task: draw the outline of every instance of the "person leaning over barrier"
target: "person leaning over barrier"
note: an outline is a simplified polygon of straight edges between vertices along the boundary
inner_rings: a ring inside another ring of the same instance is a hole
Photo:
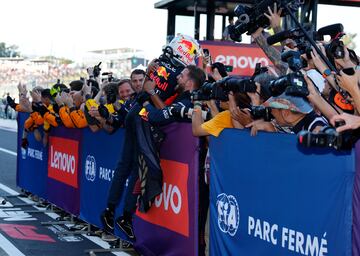
[[[98,127],[102,128],[106,131],[111,134],[115,132],[118,129],[123,126],[126,116],[134,102],[134,97],[132,88],[128,79],[124,79],[119,82],[113,82],[106,84],[103,88],[103,93],[104,99],[108,104],[103,104],[101,103],[97,106],[91,106],[89,112],[89,116],[96,119]],[[122,99],[119,99],[120,95],[116,95],[116,91],[120,93],[121,90]]]
[[[60,86],[62,89],[57,90],[56,96],[54,97],[59,109],[58,112],[63,125],[68,128],[85,128],[88,124],[85,117],[82,106],[84,102],[84,94],[89,90],[91,94],[91,88],[87,86],[83,86],[84,82],[79,80],[78,82],[76,81],[71,82],[72,85],[70,91],[69,91],[67,87]]]
[[[271,108],[271,114],[275,117],[271,122],[267,122],[262,119],[254,121],[246,126],[247,128],[251,128],[251,135],[255,136],[258,131],[277,132],[295,133],[296,134],[303,130],[314,132],[319,132],[321,128],[329,125],[325,118],[315,113],[315,112],[309,102],[305,99],[301,97],[297,97],[288,95],[285,92],[277,97],[272,97],[263,104],[266,107]]]
[[[12,107],[15,111],[20,112],[25,112],[30,113],[30,116],[25,120],[23,134],[22,132],[22,137],[21,148],[27,148],[29,144],[27,137],[30,132],[34,132],[34,136],[37,141],[42,141],[42,136],[38,128],[45,122],[39,112],[33,110],[32,105],[41,101],[41,96],[40,94],[43,88],[38,86],[33,89],[30,93],[32,99],[31,103],[26,96],[27,94],[26,86],[20,84],[18,85],[19,95],[19,104],[16,104],[14,100],[8,95],[7,101],[10,107]]]

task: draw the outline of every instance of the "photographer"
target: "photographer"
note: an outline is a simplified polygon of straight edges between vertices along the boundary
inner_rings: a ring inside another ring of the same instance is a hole
[[[251,135],[256,135],[257,131],[261,130],[271,132],[277,132],[294,133],[296,134],[303,130],[314,132],[318,132],[323,127],[328,125],[326,119],[316,114],[311,106],[304,98],[287,95],[288,94],[284,93],[276,97],[272,97],[263,104],[266,108],[267,107],[271,108],[271,113],[274,117],[274,120],[271,122],[266,122],[263,120],[257,120],[246,126],[246,127],[251,128]]]

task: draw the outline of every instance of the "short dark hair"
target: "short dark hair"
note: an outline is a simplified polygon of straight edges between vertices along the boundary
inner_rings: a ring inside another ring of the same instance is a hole
[[[41,95],[43,98],[47,98],[51,99],[52,97],[50,93],[50,89],[45,89],[41,91]]]
[[[94,86],[91,86],[91,90],[92,98],[95,98],[99,91],[99,89]]]
[[[189,65],[185,68],[189,71],[188,75],[191,80],[195,83],[195,87],[198,88],[200,88],[203,84],[205,82],[206,78],[205,72],[200,68],[194,65]]]
[[[126,83],[130,84],[131,87],[131,80],[129,79],[123,79],[119,81],[118,82],[118,87],[119,87]]]
[[[130,77],[131,79],[133,75],[141,75],[145,76],[146,74],[144,70],[138,69],[136,69],[132,71]]]
[[[103,90],[105,94],[107,97],[107,103],[114,103],[116,99],[114,96],[118,94],[118,83],[116,82],[111,82],[107,84],[103,87]]]
[[[70,81],[69,87],[70,85],[70,90],[73,91],[81,91],[82,88],[84,83],[82,80],[75,80],[71,82]]]

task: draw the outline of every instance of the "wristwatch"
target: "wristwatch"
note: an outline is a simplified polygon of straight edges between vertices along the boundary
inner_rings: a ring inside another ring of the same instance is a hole
[[[325,69],[322,75],[325,79],[326,78],[331,75],[331,70],[329,69]]]
[[[154,89],[150,90],[148,91],[150,92],[148,92],[150,96],[152,96],[156,95],[156,93]]]

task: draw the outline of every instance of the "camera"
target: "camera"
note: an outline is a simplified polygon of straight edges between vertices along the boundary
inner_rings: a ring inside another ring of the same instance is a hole
[[[329,43],[324,45],[326,52],[327,57],[331,60],[331,59],[335,58],[336,59],[344,58],[345,53],[344,50],[344,45],[342,41],[340,40],[343,35],[345,35],[343,26],[340,22],[335,24],[330,25],[320,28],[317,32],[317,39],[321,41],[325,40],[324,36],[328,35],[331,39]]]
[[[169,111],[172,116],[179,118],[183,118],[187,117],[191,119],[192,114],[194,109],[192,108],[186,107],[176,103],[174,104],[173,104],[169,107]],[[211,115],[210,112],[202,110],[202,119],[206,121],[211,119]]]
[[[287,39],[291,39],[295,41],[296,45],[296,49],[297,48],[300,55],[305,54],[308,59],[311,59],[311,54],[312,48],[310,42],[305,38],[305,34],[298,28],[293,28],[295,29],[292,29],[280,32],[267,38],[267,42],[270,46],[271,45],[281,42]],[[304,27],[307,31],[311,32],[311,27]],[[316,33],[312,32],[313,38],[316,38]]]
[[[359,129],[352,131],[347,131],[343,133],[338,133],[334,127],[327,127],[322,128],[319,133],[314,133],[307,131],[301,131],[298,135],[298,143],[305,147],[331,147],[337,150],[350,150],[354,145],[358,139],[360,134]]]
[[[276,2],[278,8],[282,8],[284,2],[288,5],[291,10],[297,10],[301,6],[302,2],[301,0],[292,0],[288,1],[276,0],[264,0],[260,1],[256,1],[252,8],[245,5],[239,5],[233,10],[238,19],[235,24],[229,27],[230,38],[235,41],[241,42],[241,35],[247,32],[248,35],[250,35],[256,31],[259,27],[266,28],[270,25],[268,18],[263,14],[268,11],[268,7],[272,8]],[[282,16],[286,15],[286,11],[282,11]]]
[[[294,73],[290,73],[287,75],[278,78],[278,79],[270,81],[270,82],[267,86],[269,91],[270,91],[271,96],[278,96],[282,94],[284,92],[288,95],[300,97],[305,97],[309,95],[309,93],[306,82],[303,77],[303,76],[300,72],[296,72]]]
[[[303,68],[307,66],[307,61],[301,57],[301,53],[298,51],[288,50],[290,51],[283,52],[281,55],[281,60],[284,62],[288,63],[289,68],[294,72],[298,72]]]
[[[208,82],[205,82],[201,87],[201,88],[192,92],[191,96],[192,100],[197,101],[207,101],[213,99],[223,101],[227,101],[228,99],[227,94],[222,87],[221,88],[217,82],[212,83]]]
[[[231,91],[237,93],[256,92],[256,86],[255,82],[251,79],[243,79],[236,77],[226,77],[222,79],[213,83],[205,82],[199,90],[192,92],[192,99],[201,101],[204,100],[208,100],[213,99],[223,101],[228,101],[228,93]]]
[[[92,68],[93,69],[89,68],[87,70],[88,73],[90,78],[97,78],[100,74],[101,69],[100,66],[102,62],[99,62],[99,63]]]
[[[104,78],[105,81],[110,82],[114,81],[113,73],[111,72],[104,72],[103,71],[102,76],[107,76],[107,78]]]
[[[253,118],[253,119],[257,120],[258,119],[264,119],[264,121],[268,122],[272,120],[273,118],[272,114],[271,113],[271,108],[263,106],[251,106],[251,108],[250,112]]]

